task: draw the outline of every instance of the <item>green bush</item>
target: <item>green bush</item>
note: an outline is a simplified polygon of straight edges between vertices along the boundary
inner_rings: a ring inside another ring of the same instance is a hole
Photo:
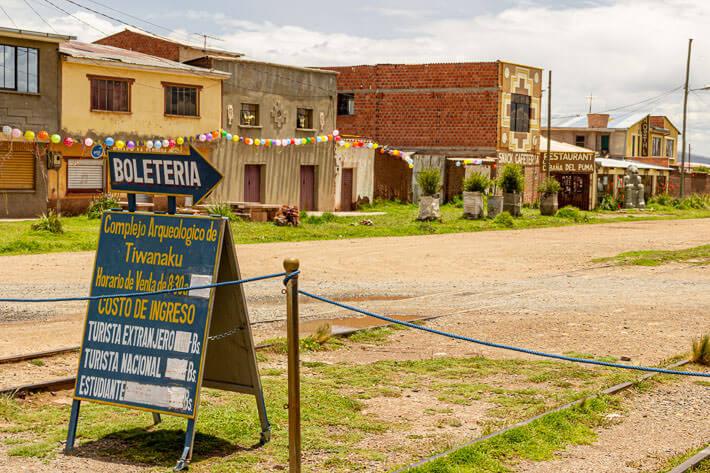
[[[105,193],[92,199],[87,211],[87,217],[90,219],[100,218],[105,210],[109,210],[115,208],[119,208],[119,199],[117,195]]]
[[[332,213],[328,212],[324,212],[322,215],[322,221],[328,223],[337,220],[337,217]]]
[[[565,206],[557,211],[554,217],[560,218],[571,219],[576,221],[580,221],[584,218],[580,210],[573,206]]]
[[[490,181],[489,177],[482,174],[478,172],[474,172],[467,178],[463,180],[463,190],[467,192],[486,192],[490,185]]]
[[[54,210],[50,210],[49,212],[40,216],[39,220],[31,225],[32,230],[37,231],[46,231],[55,234],[60,234],[64,232],[62,226],[62,222],[60,218]]]
[[[207,210],[210,215],[217,215],[228,218],[232,221],[236,221],[236,217],[233,212],[231,206],[227,203],[221,202],[217,202],[219,203],[212,204],[207,207]]]
[[[694,209],[710,209],[710,195],[700,194],[694,194],[682,199],[679,205],[679,208],[683,206]]]
[[[523,170],[521,166],[514,164],[507,164],[503,170],[500,180],[500,187],[507,193],[522,193],[524,188],[524,181]]]
[[[435,195],[440,189],[440,173],[438,169],[426,169],[418,173],[417,178],[417,182],[421,190],[423,196],[428,196]]]
[[[561,187],[560,183],[553,177],[548,177],[538,186],[538,192],[545,194],[552,194],[560,192]]]
[[[710,168],[707,168],[709,167],[702,165],[704,166],[699,166],[693,169],[693,172],[699,172],[710,173]]]
[[[495,217],[493,221],[494,223],[505,227],[511,228],[515,225],[514,219],[509,212],[506,211],[499,214]]]
[[[649,200],[648,204],[656,204],[662,206],[670,206],[674,207],[680,204],[680,199],[675,198],[665,193],[661,193],[663,194],[658,194]]]
[[[614,198],[612,194],[603,194],[601,201],[597,207],[597,209],[601,210],[610,211],[614,211],[619,210],[620,206],[619,202]]]

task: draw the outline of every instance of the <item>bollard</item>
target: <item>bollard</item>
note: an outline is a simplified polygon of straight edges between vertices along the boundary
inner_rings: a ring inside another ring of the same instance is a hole
[[[301,473],[301,424],[300,397],[300,371],[299,348],[299,321],[298,298],[298,274],[289,279],[286,285],[287,307],[287,337],[288,359],[288,412],[289,434],[289,473]],[[283,263],[285,269],[289,274],[299,269],[299,260],[294,258],[287,258]]]

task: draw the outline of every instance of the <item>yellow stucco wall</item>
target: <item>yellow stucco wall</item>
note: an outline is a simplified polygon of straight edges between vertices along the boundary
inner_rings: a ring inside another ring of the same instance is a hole
[[[678,151],[678,140],[680,133],[664,115],[664,128],[670,131],[668,135],[657,133],[650,129],[649,133],[648,156],[642,156],[639,148],[634,156],[633,151],[633,136],[641,136],[640,131],[642,121],[640,121],[627,130],[626,149],[626,157],[669,157],[669,164],[675,164],[677,159]],[[653,156],[653,137],[661,138],[661,156]],[[673,140],[674,143],[672,156],[666,156],[666,145],[668,140]]]
[[[102,138],[111,135],[115,140],[167,138],[179,136],[192,135],[211,130],[219,129],[221,125],[221,80],[192,74],[181,74],[126,68],[100,66],[91,64],[69,62],[65,60],[62,64],[62,90],[61,121],[63,133],[78,137],[88,136]],[[131,86],[130,113],[95,111],[90,111],[90,81],[86,75],[127,78],[135,80]],[[164,115],[164,90],[162,82],[169,82],[203,87],[199,93],[199,117],[176,117]]]
[[[540,123],[542,98],[542,69],[534,67],[526,66],[503,62],[499,62],[500,106],[498,121],[498,149],[516,152],[536,152],[538,148],[541,122]],[[530,96],[530,128],[528,133],[510,132],[511,123],[510,110],[511,97],[513,93],[519,93]]]

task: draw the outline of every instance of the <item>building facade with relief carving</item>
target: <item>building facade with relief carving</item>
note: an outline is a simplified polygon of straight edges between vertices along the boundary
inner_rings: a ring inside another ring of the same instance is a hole
[[[223,71],[232,75],[223,82],[220,113],[223,130],[233,135],[254,140],[305,138],[331,134],[336,126],[336,73],[332,71],[290,66],[246,59],[239,53],[212,48],[206,48],[132,29],[126,30],[101,39],[97,43],[135,50],[210,70]],[[296,206],[304,210],[318,210],[331,211],[335,209],[336,175],[337,171],[333,142],[308,144],[297,146],[248,146],[218,140],[211,151],[210,160],[225,176],[224,180],[212,193],[209,200],[242,204],[250,208],[254,218],[254,209],[270,209],[282,205]]]
[[[426,167],[438,167],[442,175],[442,201],[459,193],[466,167],[457,162],[474,159],[481,170],[495,176],[504,164],[515,163],[525,166],[526,200],[531,200],[540,175],[538,160],[543,69],[501,61],[423,64],[387,64],[334,67],[326,68],[338,72],[337,125],[342,134],[373,140],[383,145],[413,153],[415,164],[412,172],[405,162],[382,154],[376,156],[374,171],[374,198],[395,198],[409,201],[416,193],[416,172]]]

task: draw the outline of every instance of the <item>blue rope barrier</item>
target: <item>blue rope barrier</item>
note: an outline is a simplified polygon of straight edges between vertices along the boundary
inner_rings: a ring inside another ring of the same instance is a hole
[[[553,354],[495,343],[449,333],[431,328],[421,326],[389,317],[377,314],[312,294],[303,290],[299,290],[300,293],[311,298],[359,313],[389,322],[398,324],[459,340],[466,341],[491,347],[504,349],[538,356],[579,363],[583,363],[608,367],[676,375],[704,377],[710,378],[710,373],[678,371],[657,368],[620,364]]]
[[[169,289],[138,293],[129,293],[106,295],[74,297],[38,299],[26,299],[0,298],[0,302],[4,302],[21,303],[26,302],[35,303],[56,302],[79,301],[87,301],[114,298],[146,296],[184,291],[189,290],[203,289],[223,286],[240,284],[285,276],[286,272],[238,280],[215,283],[206,285]]]
[[[300,269],[298,270],[296,270],[290,273],[283,279],[283,283],[285,287],[286,286],[289,280],[294,277],[301,273]]]

